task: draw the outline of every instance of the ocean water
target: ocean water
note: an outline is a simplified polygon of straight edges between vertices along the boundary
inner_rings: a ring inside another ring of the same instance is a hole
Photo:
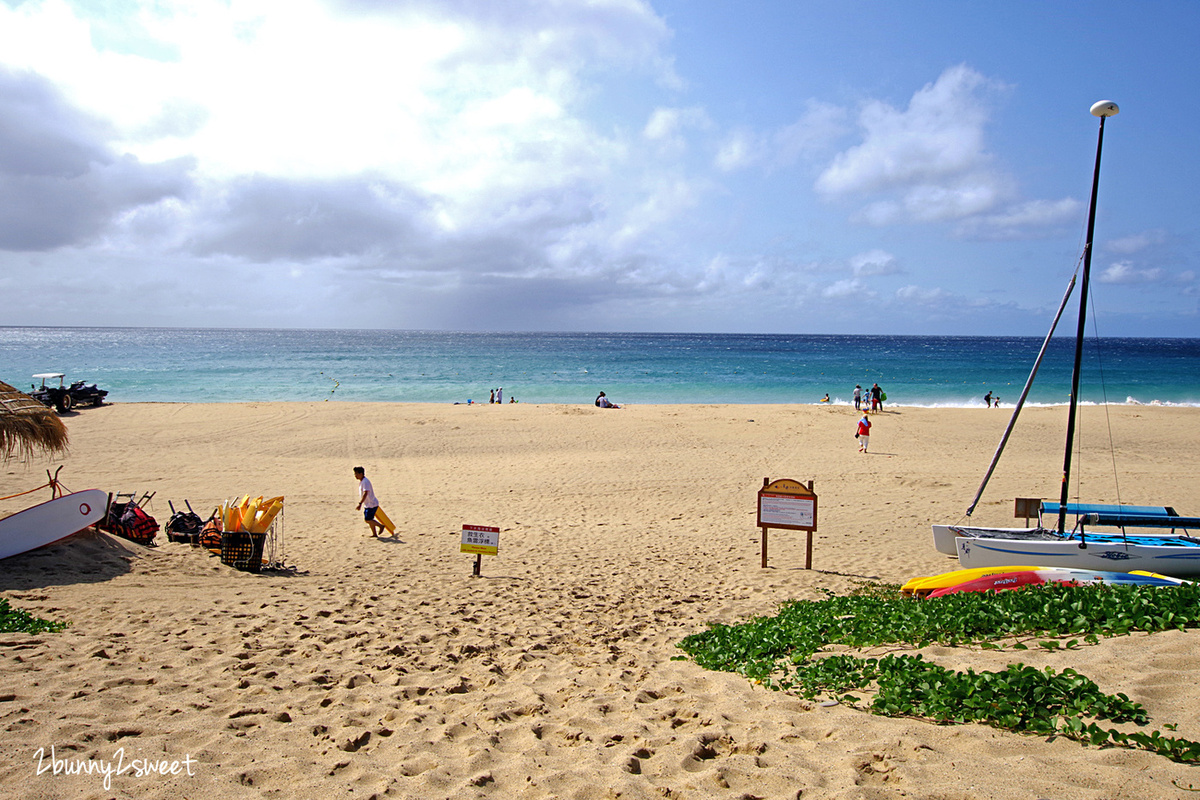
[[[21,389],[31,386],[33,373],[65,372],[68,380],[86,380],[108,390],[111,402],[203,402],[305,400],[415,402],[488,402],[489,390],[503,386],[506,399],[537,403],[590,404],[601,389],[616,403],[817,403],[827,392],[834,403],[850,403],[854,386],[879,383],[892,405],[937,407],[980,406],[989,390],[1008,406],[1017,400],[1042,341],[1042,337],[961,337],[619,333],[476,333],[423,331],[0,327],[0,379]],[[1085,350],[1081,402],[1200,405],[1200,339],[1090,339]],[[1030,403],[1050,405],[1068,402],[1074,341],[1064,337],[1054,339],[1030,395]]]

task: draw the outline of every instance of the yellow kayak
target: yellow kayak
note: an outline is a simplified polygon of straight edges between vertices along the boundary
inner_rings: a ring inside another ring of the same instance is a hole
[[[385,513],[381,507],[377,507],[374,519],[381,523],[386,530],[392,535],[395,535],[395,525]]]

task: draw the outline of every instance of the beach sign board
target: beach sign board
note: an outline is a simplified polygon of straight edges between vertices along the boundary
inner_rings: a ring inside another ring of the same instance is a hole
[[[810,488],[787,478],[765,484],[758,494],[758,526],[799,530],[812,531],[816,530],[817,504],[817,497]]]
[[[764,478],[762,487],[758,493],[757,524],[761,531],[761,567],[766,568],[768,557],[768,529],[775,528],[807,531],[806,569],[811,569],[812,557],[812,535],[817,529],[817,496],[813,490],[813,484],[810,480],[806,485],[791,479],[772,480]]]
[[[462,528],[462,535],[460,547],[460,552],[482,555],[498,555],[499,527],[468,525],[464,524]]]

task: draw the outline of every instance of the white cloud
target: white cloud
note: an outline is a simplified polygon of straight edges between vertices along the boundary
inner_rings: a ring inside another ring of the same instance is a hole
[[[581,72],[589,55],[619,65],[651,60],[668,31],[644,4],[619,0],[549,6],[514,1],[526,11],[491,14],[477,4],[436,4],[333,4],[310,0],[269,0],[253,3],[180,2],[120,8],[137,19],[147,41],[170,47],[178,56],[165,60],[95,48],[89,33],[101,22],[62,2],[47,0],[0,11],[0,53],[6,62],[34,69],[54,81],[72,102],[112,121],[118,133],[115,145],[149,162],[187,155],[196,158],[199,172],[219,178],[250,173],[322,179],[366,170],[453,195],[493,191],[490,181],[536,162],[548,175],[588,154],[591,132],[566,110],[579,97]],[[181,109],[192,119],[164,137]]]
[[[870,225],[886,225],[909,221],[928,222],[963,219],[988,212],[1013,193],[1010,179],[997,171],[984,143],[984,128],[988,118],[984,96],[1004,88],[963,65],[948,69],[935,81],[915,93],[904,111],[878,100],[864,104],[857,119],[864,136],[861,143],[836,155],[814,184],[817,191],[831,199],[881,196],[862,207],[855,219]]]
[[[1097,279],[1101,282],[1115,284],[1140,284],[1157,282],[1163,279],[1164,271],[1158,268],[1142,269],[1135,268],[1129,261],[1115,263],[1104,270]]]
[[[731,132],[721,144],[714,160],[715,165],[721,172],[731,172],[758,162],[763,158],[763,145],[758,136],[751,130],[744,128],[740,128]]]
[[[711,127],[712,123],[703,109],[699,107],[678,108],[672,107],[659,107],[653,111],[642,131],[643,138],[657,145],[662,153],[682,153],[688,149],[687,134],[693,130],[703,130]]]
[[[833,195],[868,192],[898,186],[902,187],[959,177],[988,165],[990,158],[984,149],[983,128],[987,115],[978,93],[995,85],[978,73],[964,66],[956,66],[945,71],[935,83],[927,85],[913,95],[907,110],[901,111],[881,101],[871,101],[862,108],[858,120],[865,136],[862,143],[838,155],[817,180],[817,190]]]
[[[852,256],[849,261],[853,273],[856,277],[892,275],[900,272],[894,255],[882,250],[876,249]]]
[[[1072,197],[1055,201],[1036,200],[1013,204],[994,213],[982,215],[963,221],[958,228],[958,234],[965,237],[989,239],[1002,239],[1023,237],[1041,231],[1050,232],[1071,223],[1079,223],[1083,205]]]
[[[800,158],[818,153],[829,147],[848,130],[846,108],[810,99],[806,104],[806,111],[797,121],[775,131],[771,137],[775,153],[774,162],[785,166],[793,163]]]
[[[394,4],[355,0],[268,0],[253,3],[179,2],[92,6],[56,0],[32,0],[14,7],[0,3],[0,68],[9,65],[43,77],[53,91],[43,93],[75,132],[94,119],[87,134],[41,138],[41,147],[74,147],[151,166],[186,156],[191,182],[181,185],[177,168],[160,170],[158,194],[176,197],[188,187],[189,201],[167,214],[125,210],[133,198],[112,204],[125,221],[111,230],[134,236],[170,216],[177,246],[237,255],[304,259],[307,241],[314,259],[359,238],[364,255],[398,247],[396,236],[406,235],[414,251],[437,246],[436,237],[519,235],[546,254],[587,251],[582,234],[604,248],[613,232],[641,231],[691,203],[677,181],[634,197],[615,171],[627,164],[630,142],[594,129],[577,111],[587,74],[599,68],[647,71],[666,84],[677,84],[660,50],[670,33],[648,5],[632,0],[550,4],[521,0],[500,4],[458,1]],[[250,198],[262,212],[275,208],[308,233],[271,246],[267,235],[226,216]],[[664,135],[707,122],[701,110],[692,107],[661,118],[648,131]],[[314,235],[323,219],[344,235]],[[93,234],[111,218],[102,213],[88,225]],[[44,240],[61,242],[67,231]]]
[[[1104,243],[1104,249],[1122,255],[1129,255],[1140,252],[1152,247],[1164,244],[1167,240],[1167,232],[1163,229],[1153,229]]]
[[[821,295],[826,298],[845,298],[864,294],[865,290],[864,284],[856,278],[837,281],[827,286],[821,291]]]
[[[769,81],[754,102],[735,105],[736,123],[715,116],[732,84],[684,95],[673,65],[673,32],[645,0],[127,0],[0,0],[0,270],[19,307],[59,286],[127,285],[126,264],[145,294],[168,307],[175,296],[203,294],[214,280],[281,287],[293,323],[452,326],[471,308],[472,324],[503,327],[527,316],[541,326],[655,326],[639,313],[688,329],[699,318],[733,320],[734,327],[798,324],[797,306],[822,306],[855,317],[862,297],[899,311],[905,293],[880,299],[870,291],[879,276],[938,270],[948,259],[930,239],[948,233],[977,238],[1011,238],[1052,230],[1080,213],[1076,200],[1029,200],[986,148],[987,101],[1003,87],[966,67],[950,68],[897,107],[877,99],[853,111],[829,102],[772,96]],[[845,217],[872,225],[951,223],[944,230],[882,238],[842,226]],[[222,319],[206,314],[164,323],[240,324],[255,299],[221,298]],[[1153,231],[1110,244],[1111,253],[1136,253],[1155,244]],[[1110,274],[1118,280],[1150,279],[1154,272],[1127,266]],[[837,91],[857,92],[861,74],[837,80]],[[114,311],[106,310],[75,320],[112,324]],[[909,286],[914,302],[939,296]],[[269,322],[288,325],[284,309]]]
[[[895,294],[896,299],[908,304],[937,305],[950,297],[949,293],[940,288],[928,288],[915,285],[907,285],[897,290]]]
[[[826,149],[847,131],[845,108],[809,99],[805,112],[797,121],[776,129],[763,131],[741,126],[729,131],[719,145],[713,163],[720,172],[731,172],[762,164],[769,168],[789,167],[802,158],[812,158]]]
[[[621,215],[623,222],[612,234],[612,242],[618,246],[635,243],[669,221],[674,220],[688,210],[694,208],[707,189],[703,184],[682,178],[671,180],[660,178],[651,186],[645,187],[638,202]]]

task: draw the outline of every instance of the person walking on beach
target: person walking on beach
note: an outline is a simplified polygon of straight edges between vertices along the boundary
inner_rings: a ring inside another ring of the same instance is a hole
[[[992,407],[992,393],[989,391],[984,397],[985,403],[988,408]]]
[[[495,404],[496,400],[496,396],[495,389],[490,389],[490,395],[489,404]]]
[[[503,404],[503,387],[499,387],[496,393],[496,404]]]
[[[854,389],[853,396],[854,404],[856,411],[861,410],[862,394],[861,385],[856,385]]]
[[[857,429],[856,436],[860,444],[859,451],[864,453],[868,451],[868,447],[871,423],[866,412],[864,412],[862,418],[859,420]]]
[[[878,384],[874,383],[870,391],[871,402],[870,405],[872,411],[877,411],[882,409],[882,391]]]
[[[376,537],[385,530],[383,525],[374,518],[379,507],[379,503],[373,490],[372,482],[365,476],[364,468],[360,466],[353,469],[354,475],[359,482],[360,499],[356,508],[363,511],[365,520],[371,529],[371,536]]]

